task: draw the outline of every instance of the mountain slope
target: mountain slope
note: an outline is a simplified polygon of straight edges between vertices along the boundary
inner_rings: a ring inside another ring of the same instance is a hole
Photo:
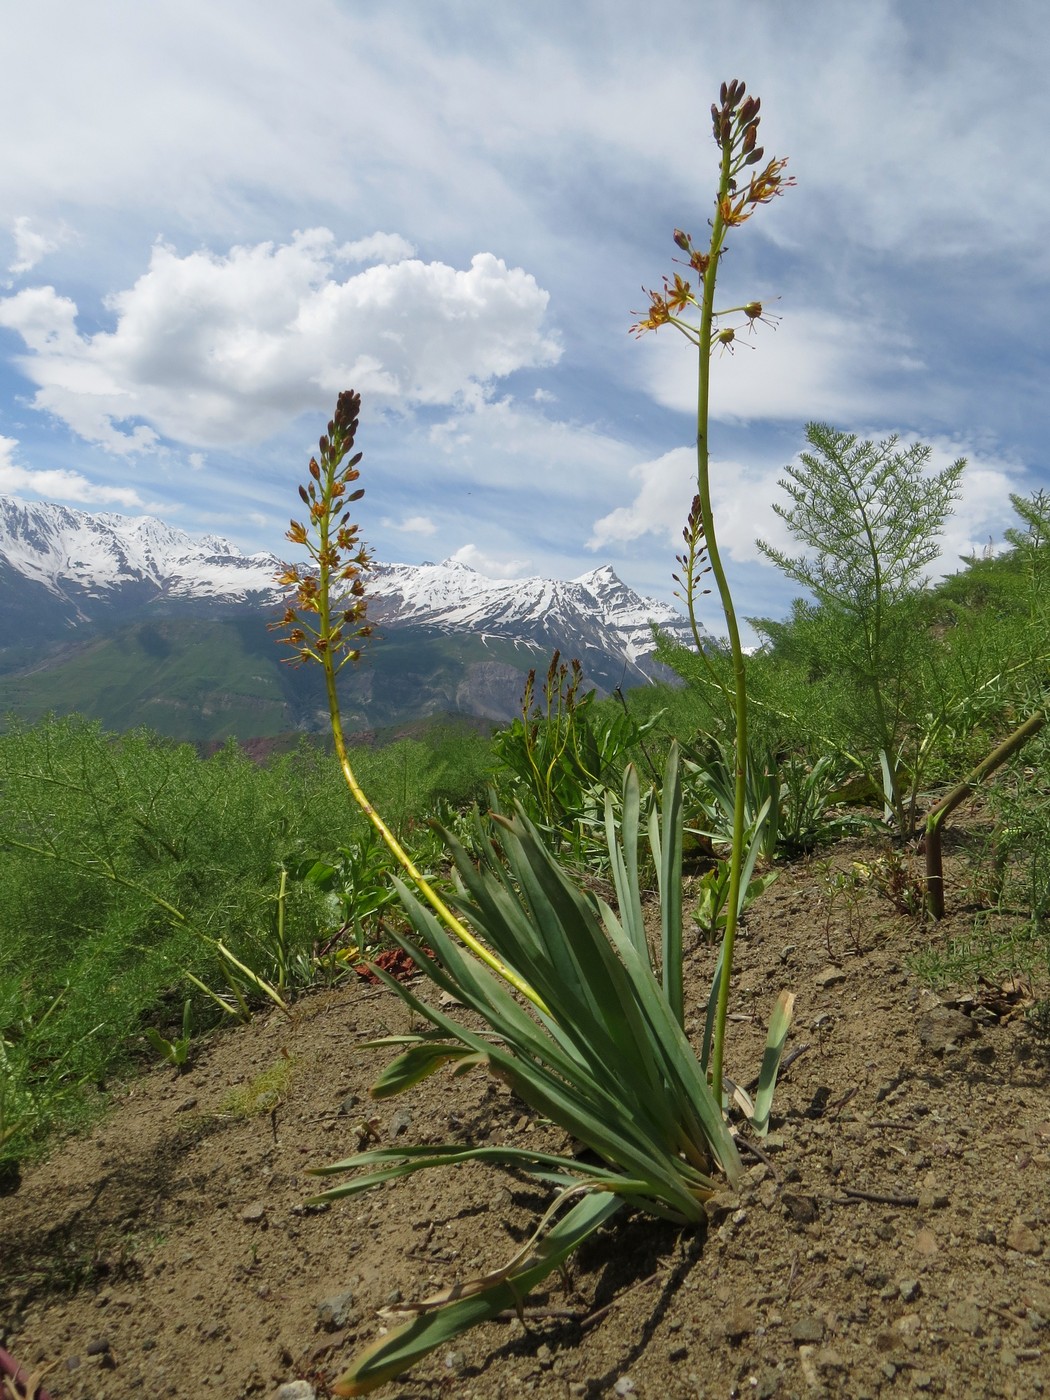
[[[283,594],[274,581],[283,561],[266,553],[247,556],[219,536],[192,537],[151,517],[128,518],[0,497],[0,711],[32,719],[49,710],[78,710],[119,729],[142,723],[178,738],[260,737],[286,730],[325,727],[324,697],[311,669],[287,666],[266,627],[281,609]],[[527,670],[545,670],[552,650],[580,661],[588,682],[604,692],[645,682],[660,671],[653,661],[652,622],[684,640],[688,625],[671,607],[638,597],[606,565],[572,580],[490,580],[455,559],[439,564],[377,566],[370,580],[370,615],[380,639],[345,676],[344,701],[348,723],[363,730],[448,712],[505,720],[516,712]]]

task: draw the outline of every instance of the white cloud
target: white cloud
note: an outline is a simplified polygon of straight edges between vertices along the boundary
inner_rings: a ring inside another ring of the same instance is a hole
[[[633,500],[595,521],[587,546],[591,551],[652,536],[680,549],[682,533],[696,488],[696,454],[693,448],[677,448],[653,460],[636,465],[627,475],[639,485]],[[772,504],[780,468],[748,466],[735,461],[715,460],[711,467],[712,502],[719,545],[740,562],[762,558],[754,543],[757,533],[779,544],[789,542]]]
[[[197,447],[259,442],[308,409],[327,410],[337,391],[352,386],[371,399],[398,408],[452,404],[518,369],[552,364],[561,350],[543,328],[548,298],[532,276],[486,252],[474,255],[468,270],[414,260],[375,265],[339,281],[332,272],[343,258],[330,230],[315,229],[295,234],[290,243],[235,247],[224,257],[203,250],[182,257],[162,243],[154,247],[149,270],[129,289],[109,298],[115,329],[81,337],[76,328],[77,306],[51,288],[32,288],[0,302],[0,324],[20,332],[30,353],[22,358],[23,371],[39,385],[34,405],[59,417],[85,439],[130,452],[155,445],[158,435]]]
[[[946,523],[940,552],[929,573],[934,577],[955,571],[961,557],[980,553],[990,538],[999,541],[1005,528],[1016,521],[1009,499],[1010,492],[1025,494],[1030,488],[1024,467],[991,451],[946,438],[925,438],[933,450],[926,468],[931,474],[941,471],[960,456],[967,458],[960,497]],[[679,448],[636,467],[628,474],[638,487],[632,500],[595,521],[587,547],[596,550],[653,536],[679,549],[682,531],[695,489],[696,458],[694,449]],[[797,545],[772,503],[787,501],[778,484],[784,473],[784,465],[749,465],[728,461],[714,461],[711,470],[712,501],[719,546],[738,563],[765,562],[756,544],[757,537],[790,554],[797,551]],[[900,432],[902,446],[917,440],[914,433]],[[860,431],[859,436],[881,439],[891,434]]]
[[[374,262],[395,263],[415,256],[416,248],[400,235],[377,232],[370,236],[344,244],[339,249],[340,257],[351,262]]]
[[[597,425],[549,418],[540,409],[507,397],[496,400],[477,400],[466,410],[454,412],[426,432],[426,447],[439,457],[441,473],[494,488],[535,493],[538,512],[542,512],[544,497],[575,497],[593,502],[595,490],[607,491],[638,457],[635,450]]]
[[[414,515],[401,520],[397,520],[387,517],[382,519],[381,523],[383,527],[402,533],[431,536],[437,532],[438,526],[429,516],[421,515]]]
[[[63,239],[49,236],[33,226],[31,220],[25,216],[19,216],[12,221],[12,235],[14,239],[16,255],[15,260],[8,265],[8,271],[17,275],[30,271],[34,267],[48,254],[58,249]]]
[[[817,310],[793,309],[774,327],[760,326],[756,335],[740,333],[735,351],[716,351],[712,361],[711,418],[722,421],[782,420],[842,422],[873,415],[887,402],[886,376],[919,376],[924,368],[907,341],[870,317],[846,318]],[[697,353],[672,327],[645,336],[641,346],[648,354],[642,378],[649,393],[662,406],[695,414],[697,393]],[[900,409],[902,389],[894,384],[894,404]],[[917,391],[905,388],[906,398]]]
[[[461,547],[450,556],[453,561],[463,563],[490,579],[510,579],[529,576],[532,568],[532,560],[487,554],[472,543]]]
[[[166,509],[170,511],[172,506],[147,503],[134,489],[101,485],[93,482],[78,472],[66,469],[31,469],[16,463],[13,454],[18,445],[16,440],[0,437],[0,493],[29,492],[42,499],[72,502],[85,505],[118,505],[128,509],[145,510]]]

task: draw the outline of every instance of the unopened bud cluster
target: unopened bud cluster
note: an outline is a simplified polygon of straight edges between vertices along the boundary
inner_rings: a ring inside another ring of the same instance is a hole
[[[364,577],[371,564],[370,552],[361,544],[358,525],[352,521],[348,506],[364,496],[363,488],[348,489],[359,477],[360,452],[346,460],[354,445],[360,410],[360,395],[351,390],[339,394],[335,414],[319,441],[318,455],[309,462],[309,481],[299,487],[299,495],[310,512],[305,522],[292,520],[285,538],[306,548],[315,567],[289,565],[278,577],[278,583],[296,590],[277,628],[290,629],[281,642],[298,652],[292,662],[330,661],[335,671],[360,656],[358,644],[372,634],[367,622]]]

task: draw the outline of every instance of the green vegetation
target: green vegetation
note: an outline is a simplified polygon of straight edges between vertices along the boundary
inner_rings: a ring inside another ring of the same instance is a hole
[[[262,769],[232,743],[210,759],[143,731],[107,736],[94,724],[75,717],[16,727],[0,738],[0,1155],[21,1156],[59,1122],[70,1122],[98,1105],[98,1088],[144,1053],[144,1041],[177,1066],[190,1055],[190,1031],[248,1014],[263,999],[285,1001],[306,984],[343,975],[380,936],[374,909],[352,903],[336,886],[290,876],[327,858],[333,864],[368,840],[368,823],[347,804],[329,759],[308,745]],[[435,811],[467,805],[484,790],[488,744],[468,731],[441,730],[429,746],[413,740],[361,752],[361,766],[404,830],[426,832],[426,819]]]
[[[659,649],[684,682],[599,702],[555,652],[540,691],[528,676],[518,717],[491,741],[465,729],[441,729],[375,749],[348,744],[354,666],[370,636],[364,593],[370,560],[349,507],[359,499],[358,394],[342,393],[300,494],[308,515],[287,536],[310,557],[282,579],[295,592],[279,627],[329,716],[335,757],[307,744],[261,768],[232,743],[209,758],[140,728],[115,736],[79,716],[12,725],[0,742],[0,1189],[52,1130],[98,1108],[106,1080],[153,1052],[179,1073],[192,1061],[195,1035],[269,1005],[285,1010],[302,989],[372,970],[429,1027],[375,1042],[398,1052],[372,1090],[385,1099],[442,1070],[489,1070],[591,1152],[586,1159],[489,1144],[376,1147],[314,1171],[351,1177],[314,1199],[326,1201],[432,1168],[475,1159],[527,1171],[558,1190],[533,1239],[502,1270],[460,1283],[361,1355],[333,1393],[363,1395],[473,1324],[520,1302],[586,1238],[626,1206],[694,1226],[720,1184],[741,1177],[740,1140],[764,1137],[795,999],[785,990],[775,1004],[753,1099],[724,1073],[734,940],[744,911],[777,878],[778,868],[862,826],[881,830],[885,851],[844,871],[823,867],[829,948],[831,909],[842,905],[855,952],[863,947],[853,916],[864,888],[875,887],[903,917],[944,913],[941,870],[920,885],[906,847],[921,823],[938,842],[941,820],[980,784],[996,819],[988,850],[973,860],[974,931],[925,952],[914,970],[933,983],[1023,972],[1045,981],[1050,966],[1050,741],[1043,725],[1050,655],[1050,498],[1013,499],[1021,521],[999,557],[977,560],[936,588],[925,581],[964,463],[930,476],[925,446],[866,442],[817,423],[783,484],[792,503],[779,511],[803,552],[764,551],[806,593],[783,621],[755,621],[765,646],[745,655],[712,515],[708,429],[710,354],[767,318],[758,301],[717,312],[713,298],[726,236],[790,183],[756,145],[758,103],[732,82],[711,112],[721,171],[707,248],[677,229],[673,238],[701,285],[674,272],[635,329],[677,328],[698,352],[697,485],[676,574],[698,647]],[[719,952],[695,1045],[684,1030],[682,866],[686,854],[698,867],[695,928]],[[274,1112],[295,1070],[285,1058],[228,1099],[231,1114]],[[729,642],[705,648],[695,610],[708,572],[722,602]],[[373,959],[394,948],[444,995],[434,1006]],[[128,647],[162,668],[173,636],[160,624]],[[231,677],[242,676],[258,637],[230,655]],[[475,1014],[467,1026],[445,1011],[457,1004]],[[1047,1021],[1043,997],[1031,1024]]]

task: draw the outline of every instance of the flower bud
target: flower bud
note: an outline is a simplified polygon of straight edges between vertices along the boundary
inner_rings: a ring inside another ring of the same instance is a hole
[[[691,248],[691,237],[686,233],[681,230],[676,228],[673,235],[674,241],[678,248],[684,252],[690,252]]]

